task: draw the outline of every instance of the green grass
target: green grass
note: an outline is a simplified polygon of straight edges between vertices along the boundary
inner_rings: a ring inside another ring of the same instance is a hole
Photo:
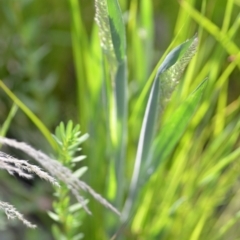
[[[9,43],[10,52],[16,51],[16,56],[4,52],[3,56],[0,86],[3,110],[0,116],[4,123],[0,132],[28,142],[27,132],[39,137],[38,129],[48,142],[45,149],[56,146],[50,133],[60,121],[71,119],[81,124],[82,133],[89,133],[89,139],[82,147],[87,158],[83,163],[89,168],[83,178],[94,189],[114,204],[123,214],[120,218],[107,210],[89,196],[88,206],[93,216],[84,215],[79,232],[84,234],[86,239],[169,239],[237,239],[240,235],[237,227],[239,216],[238,192],[239,162],[239,135],[240,131],[239,114],[240,103],[239,90],[240,47],[238,42],[240,22],[239,13],[239,1],[205,1],[190,0],[174,1],[120,1],[115,0],[95,1],[96,20],[93,19],[94,2],[88,3],[91,8],[83,1],[69,0],[67,4],[52,2],[52,14],[44,12],[42,3],[38,1],[27,3],[12,1],[5,6],[3,12],[4,19],[10,27],[7,31],[1,23],[0,31],[7,36],[17,28],[21,47]],[[33,18],[41,16],[45,21],[42,27],[50,35],[45,38],[39,33],[34,32]],[[31,57],[32,64],[15,72],[8,67],[6,62],[15,60],[21,67],[29,59],[38,48],[37,58]],[[43,227],[50,235],[52,222],[41,214]],[[197,51],[190,51],[196,33],[198,38]],[[9,113],[13,102],[20,108],[16,114],[14,110]],[[53,51],[46,55],[43,47],[47,45]],[[181,81],[176,87],[172,82],[173,78]],[[48,21],[51,14],[59,20]],[[26,130],[25,134],[17,130],[20,126]],[[55,80],[48,78],[50,73],[55,74]],[[46,93],[43,87],[39,89],[39,83],[46,86]],[[35,145],[42,146],[45,139]],[[27,15],[34,10],[35,16]],[[19,28],[19,18],[23,25]],[[80,163],[75,169],[83,167]],[[18,14],[21,8],[23,16]],[[26,51],[20,55],[20,49]],[[37,35],[37,43],[33,43]],[[164,100],[171,97],[169,102]]]

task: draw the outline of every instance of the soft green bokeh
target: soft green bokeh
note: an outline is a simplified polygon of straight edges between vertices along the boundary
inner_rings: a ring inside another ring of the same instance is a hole
[[[72,119],[74,123],[80,123],[83,133],[89,133],[89,140],[83,144],[83,152],[87,157],[84,163],[89,167],[84,177],[88,184],[115,204],[122,210],[130,185],[141,127],[150,89],[158,68],[168,52],[197,33],[199,41],[198,51],[188,67],[163,116],[162,122],[158,125],[164,126],[177,116],[176,109],[181,107],[191,92],[208,76],[207,83],[198,107],[186,128],[179,127],[173,141],[169,140],[169,145],[160,138],[166,136],[166,130],[157,128],[156,139],[153,146],[157,149],[155,159],[161,158],[162,150],[171,150],[143,187],[135,202],[136,212],[126,226],[112,213],[90,198],[89,207],[93,213],[92,217],[86,216],[81,227],[86,239],[109,239],[118,231],[122,239],[236,239],[240,237],[240,232],[237,227],[240,207],[238,202],[239,194],[239,134],[240,84],[239,80],[240,58],[240,33],[239,0],[142,0],[118,0],[122,10],[126,36],[126,50],[123,35],[118,39],[117,33],[123,32],[123,26],[116,19],[111,23],[117,66],[109,64],[109,60],[101,49],[97,23],[94,20],[94,1],[82,0],[57,1],[25,0],[0,0],[0,79],[18,98],[28,108],[20,107],[16,113],[9,114],[15,98],[5,93],[3,84],[0,85],[0,124],[1,132],[20,141],[25,141],[48,153],[52,153],[50,134],[60,122]],[[11,176],[1,172],[0,196],[15,205],[26,215],[32,216],[39,226],[38,230],[29,230],[22,227],[21,223],[15,222],[13,228],[19,231],[16,237],[8,226],[1,234],[6,240],[23,239],[37,239],[42,235],[44,239],[52,239],[51,227],[52,222],[45,212],[51,208],[52,190],[40,181],[28,182],[17,181]],[[112,4],[108,6],[113,18],[116,5]],[[114,33],[114,24],[119,24]],[[124,75],[124,82],[120,81]]]

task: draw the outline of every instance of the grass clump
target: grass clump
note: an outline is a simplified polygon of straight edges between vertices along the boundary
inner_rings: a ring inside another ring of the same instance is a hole
[[[16,106],[31,120],[48,142],[48,150],[56,157],[51,157],[34,149],[27,144],[1,137],[0,142],[21,150],[37,161],[49,175],[45,175],[39,168],[32,167],[25,161],[3,156],[2,168],[26,177],[34,173],[49,179],[50,175],[60,183],[61,188],[54,188],[55,194],[53,206],[49,214],[53,220],[49,225],[55,238],[75,239],[188,239],[192,240],[211,239],[237,239],[240,235],[239,230],[234,227],[239,220],[238,187],[239,169],[239,111],[240,105],[238,77],[240,62],[238,41],[239,37],[239,5],[237,1],[197,1],[187,0],[171,2],[172,6],[169,12],[169,1],[139,1],[111,0],[95,1],[95,22],[93,13],[89,23],[85,14],[86,6],[81,1],[69,0],[68,11],[66,6],[62,7],[63,13],[67,12],[69,44],[66,52],[71,60],[70,49],[73,54],[73,63],[76,75],[72,76],[65,72],[65,79],[60,76],[52,95],[58,100],[66,94],[66,109],[73,109],[74,115],[65,117],[81,124],[82,131],[90,134],[84,146],[82,155],[78,155],[79,147],[88,135],[81,136],[79,124],[73,125],[72,121],[58,126],[53,137],[50,130],[56,127],[39,119],[38,109],[28,103],[25,92],[21,95],[11,87],[13,76],[0,82],[0,88],[6,93],[5,98],[14,104],[0,132],[3,136],[10,133],[14,125],[14,120],[20,118]],[[117,214],[107,211],[90,198],[94,198]],[[61,57],[57,62],[59,74],[64,71]],[[157,20],[158,15],[168,17],[169,29],[164,24],[164,18]],[[82,196],[82,192],[90,193],[88,201]],[[77,105],[73,107],[72,94],[76,99]],[[88,218],[82,208],[93,216]],[[61,119],[63,114],[59,114],[55,119]],[[71,196],[78,200],[77,206]],[[159,46],[160,52],[153,48]],[[164,43],[164,36],[168,41]]]

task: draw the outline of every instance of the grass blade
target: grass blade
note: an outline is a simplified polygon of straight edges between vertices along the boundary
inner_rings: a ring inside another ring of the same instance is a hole
[[[0,89],[1,87],[4,91],[12,100],[29,118],[37,127],[42,133],[54,149],[56,148],[56,144],[51,134],[44,124],[41,121],[23,102],[12,92],[11,91],[0,79]]]
[[[122,217],[123,221],[127,219],[130,213],[135,196],[136,196],[141,179],[145,179],[147,173],[142,170],[146,169],[142,166],[145,166],[150,161],[149,159],[152,155],[152,142],[155,136],[157,125],[157,120],[162,112],[164,108],[179,80],[187,64],[193,56],[196,51],[197,42],[197,38],[194,37],[174,49],[169,53],[159,69],[156,76],[151,89],[141,129],[138,146],[137,153],[135,161],[134,170],[132,177],[130,188],[129,195],[125,204]]]

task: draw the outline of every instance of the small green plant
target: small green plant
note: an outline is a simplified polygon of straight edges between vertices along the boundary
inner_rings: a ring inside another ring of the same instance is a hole
[[[88,201],[83,199],[78,203],[72,203],[67,185],[63,181],[60,188],[55,188],[55,200],[53,203],[53,208],[54,212],[49,212],[50,217],[58,223],[52,227],[52,231],[55,239],[81,239],[83,236],[80,230],[80,227],[85,213],[79,210],[83,207],[90,214],[89,210],[85,207]],[[73,126],[73,122],[69,121],[66,126],[61,122],[60,124],[56,129],[54,137],[57,143],[57,158],[64,166],[73,171],[73,175],[77,178],[81,177],[87,169],[87,167],[82,167],[74,171],[76,164],[83,160],[86,157],[82,155],[76,155],[81,151],[80,145],[88,138],[88,134],[81,135],[80,129],[80,125]],[[80,199],[80,196],[77,197]]]

